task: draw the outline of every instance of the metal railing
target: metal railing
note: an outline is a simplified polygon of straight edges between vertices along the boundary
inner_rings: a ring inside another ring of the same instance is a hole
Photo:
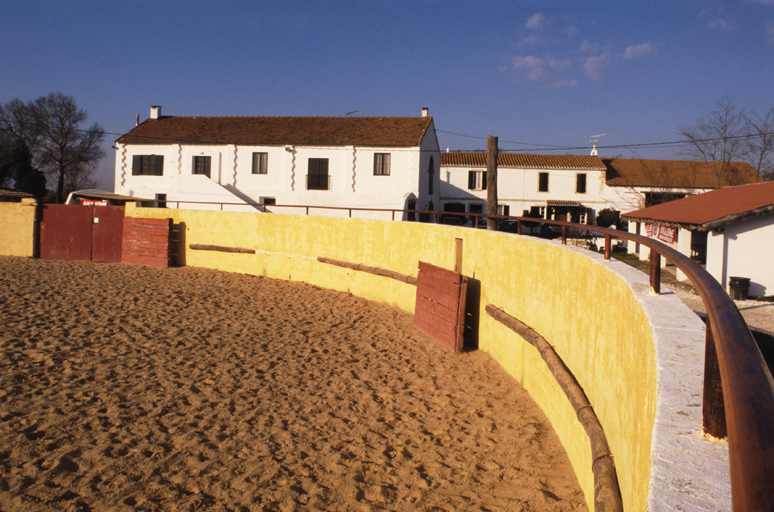
[[[714,437],[728,437],[733,506],[735,511],[758,512],[774,510],[774,381],[757,345],[739,310],[720,284],[705,270],[685,255],[654,239],[620,230],[553,220],[506,216],[488,216],[484,214],[412,210],[302,205],[271,205],[236,203],[216,203],[173,201],[168,200],[166,204],[219,204],[222,210],[224,205],[251,206],[263,212],[284,208],[303,209],[308,216],[312,210],[346,210],[350,219],[354,212],[386,212],[393,221],[397,212],[408,218],[417,214],[421,222],[437,222],[456,216],[470,220],[473,227],[486,227],[488,219],[516,222],[516,234],[522,234],[523,227],[537,224],[555,226],[561,230],[561,243],[566,245],[569,233],[596,233],[604,237],[604,258],[609,261],[611,257],[613,238],[627,240],[650,248],[650,287],[655,294],[661,293],[661,257],[670,261],[686,275],[703,300],[707,315],[704,396],[703,403],[703,430]]]

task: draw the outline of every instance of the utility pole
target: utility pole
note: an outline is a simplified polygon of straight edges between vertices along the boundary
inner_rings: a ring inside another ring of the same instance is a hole
[[[488,136],[487,141],[487,154],[486,158],[487,164],[487,230],[497,230],[497,219],[493,218],[497,213],[498,200],[497,183],[497,175],[498,141],[498,137],[494,136]]]

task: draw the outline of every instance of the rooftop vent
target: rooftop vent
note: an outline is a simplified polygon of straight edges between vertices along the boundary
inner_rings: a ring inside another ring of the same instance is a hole
[[[150,109],[150,119],[159,119],[161,116],[161,106],[151,106]]]

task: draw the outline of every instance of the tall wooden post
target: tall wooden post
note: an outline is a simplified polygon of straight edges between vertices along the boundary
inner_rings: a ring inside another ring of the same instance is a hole
[[[496,230],[497,220],[492,217],[497,215],[498,198],[497,185],[497,172],[498,142],[498,137],[488,135],[487,142],[487,230]]]

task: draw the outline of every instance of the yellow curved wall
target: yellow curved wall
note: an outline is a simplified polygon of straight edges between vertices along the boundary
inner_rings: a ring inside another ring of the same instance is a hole
[[[455,269],[457,240],[462,240],[461,273],[480,282],[479,348],[491,354],[531,395],[548,417],[567,452],[591,510],[593,510],[593,481],[590,443],[570,404],[535,349],[514,333],[492,319],[483,310],[490,302],[527,324],[547,338],[584,389],[603,426],[615,460],[625,510],[645,510],[650,474],[651,441],[657,396],[655,354],[650,322],[627,284],[601,263],[550,242],[483,230],[426,224],[260,214],[127,208],[127,216],[170,218],[185,225],[186,264],[308,283],[388,303],[413,313],[416,287],[395,280],[317,262],[318,256],[389,269],[403,274],[416,275],[419,260],[449,269]],[[255,249],[256,255],[188,250],[188,244],[207,244]]]

